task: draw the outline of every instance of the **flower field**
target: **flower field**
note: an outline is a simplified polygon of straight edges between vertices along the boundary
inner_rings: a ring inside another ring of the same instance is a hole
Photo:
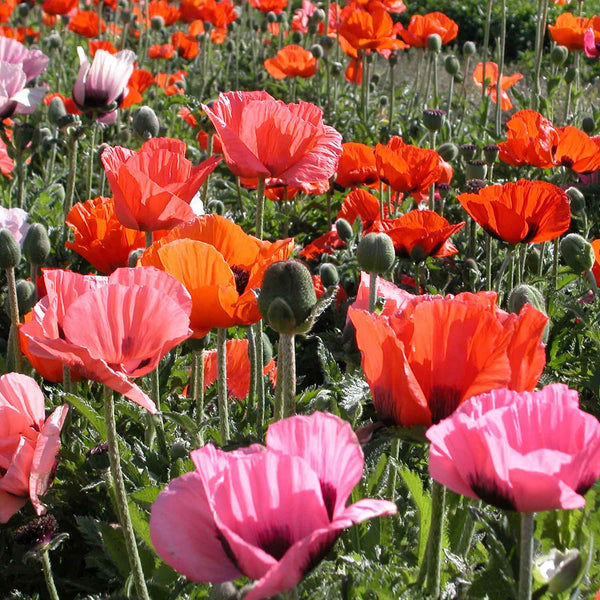
[[[0,0],[0,348],[0,598],[19,600],[75,599],[210,600],[311,599],[600,600],[600,53],[600,2],[589,0],[466,0],[462,3],[391,0],[133,0]]]

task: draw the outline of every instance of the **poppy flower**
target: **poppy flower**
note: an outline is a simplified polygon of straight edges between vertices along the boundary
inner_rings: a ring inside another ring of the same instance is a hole
[[[171,39],[171,43],[179,56],[185,59],[190,60],[196,57],[199,52],[199,47],[196,36],[179,31],[172,34]]]
[[[287,6],[289,0],[249,0],[250,5],[254,8],[259,10],[265,13],[273,12],[280,15]]]
[[[17,4],[17,0],[7,0],[0,4],[0,23],[8,22],[10,19],[15,8]]]
[[[570,51],[584,50],[584,37],[587,29],[600,30],[600,20],[597,16],[592,19],[580,16],[576,16],[569,12],[559,14],[554,25],[548,25],[548,29],[554,41],[558,44],[567,47]]]
[[[183,87],[177,85],[178,82],[184,82],[187,75],[187,71],[180,70],[172,74],[162,73],[158,73],[155,77],[155,83],[165,91],[165,95],[169,96],[174,95],[183,95],[184,93]]]
[[[157,44],[149,46],[148,53],[148,57],[152,59],[170,59],[174,56],[175,52],[175,48],[171,43],[159,45]]]
[[[596,171],[600,169],[600,150],[598,146],[588,134],[573,126],[565,126],[558,130],[559,136],[559,140],[554,152],[554,161],[555,165],[565,166],[578,173]]]
[[[349,187],[353,188],[362,185],[373,186],[377,184],[379,180],[375,157],[375,153],[374,149],[365,144],[353,142],[342,143],[342,153],[338,165],[335,183],[344,188]]]
[[[502,185],[494,185],[483,188],[476,194],[464,193],[457,196],[458,200],[469,215],[491,236],[511,244],[544,242],[557,238],[568,230],[571,218],[570,202],[566,194],[561,188],[547,182],[520,180]]]
[[[232,339],[226,341],[227,379],[227,388],[230,395],[238,399],[242,400],[248,396],[250,385],[250,374],[251,366],[248,351],[249,344],[247,339]],[[216,381],[218,373],[217,349],[205,351],[203,356],[204,364],[204,388],[206,389]],[[275,386],[277,370],[275,362],[272,358],[268,364],[264,365],[263,374],[269,376],[271,383]]]
[[[376,163],[380,179],[386,183],[395,191],[410,194],[418,198],[427,194],[430,187],[442,176],[442,168],[439,155],[434,150],[421,148],[405,143],[401,137],[393,136],[386,145],[377,144],[375,150]]]
[[[498,65],[493,62],[486,62],[485,71],[485,81],[484,76],[483,62],[477,64],[473,73],[473,80],[476,86],[481,89],[485,84],[486,90],[486,95],[490,96],[492,102],[497,103],[497,91]],[[508,89],[523,78],[523,74],[518,73],[508,76],[502,75],[500,82],[501,90],[501,109],[506,111],[514,107],[506,91]]]
[[[191,300],[184,287],[172,277],[156,269],[118,269],[108,277],[85,276],[66,271],[49,269],[42,272],[48,294],[34,306],[32,321],[21,325],[21,333],[28,338],[30,352],[44,358],[58,358],[66,365],[122,394],[152,413],[156,412],[156,404],[128,378],[143,376],[156,368],[163,355],[189,336],[189,319]]]
[[[134,69],[127,83],[127,93],[121,105],[121,108],[128,108],[143,101],[142,93],[151,85],[154,84],[154,76],[148,71],[144,69]]]
[[[343,248],[346,244],[341,239],[334,227],[332,230],[315,239],[299,252],[299,256],[306,260],[310,260],[317,259],[322,253],[331,254],[337,249]]]
[[[12,234],[16,241],[22,246],[26,234],[30,226],[28,219],[29,216],[27,212],[19,208],[7,208],[0,206],[0,229],[8,229]]]
[[[78,0],[44,0],[42,4],[42,10],[46,13],[53,15],[63,15],[69,13],[78,7]]]
[[[0,64],[0,120],[6,119],[16,114],[31,114],[45,95],[47,91],[45,87],[27,88],[26,85],[28,80],[27,75],[21,63],[13,64],[9,62],[2,61]]]
[[[348,295],[344,288],[338,284],[334,299],[335,307],[339,312],[341,307],[344,303],[348,301]],[[320,275],[313,275],[313,285],[317,299],[324,295],[327,290],[323,284],[322,279]]]
[[[88,49],[91,56],[93,58],[98,50],[103,50],[111,54],[117,54],[118,50],[109,40],[88,40]]]
[[[596,41],[596,36],[593,28],[591,27],[585,30],[584,37],[584,51],[587,57],[592,58],[598,58],[600,55],[600,45]]]
[[[499,158],[508,164],[517,166],[526,164],[543,168],[551,168],[554,164],[554,153],[559,141],[559,133],[550,121],[535,111],[528,109],[515,112],[506,124],[507,130],[507,141],[499,143]]]
[[[148,3],[148,12],[150,20],[157,16],[163,19],[165,26],[170,26],[179,20],[180,16],[180,12],[178,8],[170,4],[165,0],[154,0]]]
[[[212,107],[202,106],[220,138],[226,163],[233,173],[243,178],[274,178],[281,184],[299,187],[330,179],[335,172],[342,151],[340,134],[333,128],[323,124],[323,111],[315,105],[301,101],[296,104],[286,104],[275,99],[265,92],[230,92],[220,95]]]
[[[0,140],[0,172],[5,176],[9,178],[11,177],[11,174],[14,168],[14,162],[8,153],[6,145],[4,141]]]
[[[188,223],[174,229],[147,249],[139,260],[142,266],[153,266],[170,274],[183,284],[192,296],[193,305],[190,326],[194,332],[193,337],[202,338],[214,327],[222,328],[255,323],[261,318],[256,297],[253,290],[261,287],[265,270],[273,262],[287,259],[292,252],[294,243],[292,239],[281,240],[273,243],[261,241],[245,233],[242,228],[226,218],[214,214],[200,216]]]
[[[80,64],[78,76],[73,88],[72,96],[75,103],[83,111],[91,114],[103,123],[112,123],[116,118],[116,110],[122,103],[127,93],[127,84],[132,73],[135,54],[129,50],[123,50],[114,55],[106,51],[98,49],[91,64],[88,60],[82,47],[77,48]]]
[[[458,34],[458,24],[441,12],[433,12],[425,15],[413,15],[410,20],[408,27],[406,28],[399,24],[398,30],[399,34],[406,43],[413,47],[426,47],[428,35],[437,34],[441,37],[443,45],[456,38]]]
[[[210,173],[216,168],[222,158],[214,156],[194,167],[186,157],[186,145],[183,141],[167,138],[155,138],[145,142],[137,152],[119,146],[106,148],[101,155],[107,178],[113,192],[117,218],[126,228],[147,231],[168,229],[194,218],[195,214],[190,203]]]
[[[100,31],[104,32],[106,29],[106,25],[104,21],[100,19],[96,11],[77,10],[70,18],[68,26],[68,29],[82,36],[89,38],[93,38],[99,35]]]
[[[128,265],[128,257],[133,250],[145,247],[145,236],[143,232],[125,228],[116,217],[114,199],[104,197],[98,197],[82,203],[76,203],[69,212],[65,220],[67,225],[74,233],[74,241],[65,243],[66,247],[78,253],[100,272],[108,275],[117,269]]]
[[[276,79],[283,79],[287,77],[298,77],[309,78],[316,74],[316,60],[312,53],[298,45],[289,45],[280,49],[277,53],[275,57],[267,59],[263,63],[268,73]]]
[[[298,31],[305,34],[309,32],[309,25],[310,19],[319,7],[309,0],[302,0],[301,8],[295,9],[290,27],[292,31]],[[327,35],[334,34],[337,30],[341,16],[341,8],[334,2],[330,3]],[[325,23],[319,23],[317,30],[320,35],[325,35]]]
[[[600,284],[600,239],[594,239],[591,243],[594,253],[595,260],[592,269],[593,274],[597,284]]]
[[[350,307],[349,317],[356,330],[356,341],[362,356],[363,371],[371,389],[375,409],[382,421],[401,427],[419,427],[434,424],[447,417],[469,397],[501,387],[521,390],[534,388],[545,364],[545,353],[541,339],[548,317],[526,304],[518,315],[509,314],[496,307],[496,294],[489,292],[442,297],[414,296],[397,288],[392,305],[399,308],[392,314],[378,314]],[[397,366],[389,370],[390,364]]]
[[[29,82],[36,77],[45,71],[49,62],[49,58],[42,51],[35,49],[29,49],[17,40],[4,37],[0,37],[0,62],[5,62],[14,65],[20,65],[26,77],[26,81]]]
[[[47,511],[38,497],[43,495],[51,485],[53,472],[56,466],[56,456],[60,446],[60,433],[68,411],[68,404],[57,407],[50,416],[46,419],[44,396],[38,384],[30,377],[17,373],[8,373],[0,377],[0,465],[0,523],[6,523],[30,499],[38,516]]]
[[[211,444],[190,453],[197,470],[175,479],[161,492],[151,508],[150,533],[155,549],[166,563],[193,581],[218,583],[239,578],[242,574],[258,581],[245,596],[247,600],[257,600],[273,596],[296,585],[327,553],[345,528],[373,517],[396,514],[396,506],[390,501],[363,499],[349,506],[345,506],[352,491],[361,479],[364,465],[362,450],[349,424],[332,415],[317,412],[309,416],[295,416],[269,425],[265,449],[257,445],[232,452],[219,451]]]
[[[499,389],[472,398],[466,402],[449,418],[429,429],[426,434],[430,442],[429,470],[432,477],[457,493],[473,498],[479,498],[501,509],[530,513],[547,510],[582,508],[585,504],[584,495],[600,476],[600,424],[595,417],[579,409],[577,392],[562,384],[553,384],[534,392],[521,392]]]
[[[349,193],[344,200],[337,214],[337,219],[343,218],[352,225],[358,217],[360,217],[364,231],[370,231],[374,223],[380,219],[381,211],[379,199],[372,194],[362,189],[356,189]],[[388,217],[387,210],[387,206],[383,205],[383,212],[384,217]]]
[[[396,254],[400,258],[407,258],[419,262],[430,256],[437,257],[444,257],[456,254],[459,250],[449,241],[449,237],[464,227],[464,221],[452,226],[445,218],[430,210],[413,210],[398,218],[377,222],[371,230],[386,232],[392,240]]]

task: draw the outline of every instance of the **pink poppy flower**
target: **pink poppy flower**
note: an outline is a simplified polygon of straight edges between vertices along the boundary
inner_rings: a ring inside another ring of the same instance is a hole
[[[20,331],[29,341],[28,351],[43,358],[56,358],[91,379],[102,383],[124,395],[152,413],[156,412],[156,405],[140,388],[131,382],[129,378],[142,376],[156,368],[162,356],[190,335],[189,322],[191,299],[184,287],[170,275],[150,267],[132,269],[118,269],[108,277],[85,276],[63,270],[45,270],[44,277],[47,293],[34,307],[32,320],[22,325]]]
[[[117,146],[105,148],[101,158],[114,198],[116,215],[123,226],[132,229],[146,231],[153,231],[173,228],[178,225],[194,219],[195,215],[190,203],[206,179],[221,161],[221,157],[213,156],[194,167],[186,157],[186,144],[180,140],[167,138],[155,138],[144,143],[138,152]]]
[[[577,392],[562,384],[553,384],[535,392],[521,392],[499,389],[472,398],[457,409],[451,417],[428,429],[426,436],[431,441],[429,463],[430,474],[434,479],[458,493],[473,498],[480,498],[497,507],[527,513],[546,510],[582,508],[585,504],[584,495],[600,476],[600,424],[595,417],[579,409]]]
[[[45,508],[39,498],[49,488],[56,463],[56,455],[60,446],[60,432],[68,411],[68,405],[59,406],[46,420],[44,408],[44,397],[37,383],[30,377],[16,373],[10,373],[0,377],[0,523],[5,523],[30,499],[38,515],[44,514]]]
[[[4,61],[0,61],[0,120],[10,117],[16,114],[29,114],[34,111],[47,92],[46,87],[28,88],[25,87],[28,80],[26,72],[21,64],[14,64]]]
[[[396,514],[396,506],[389,501],[364,499],[346,508],[351,491],[361,478],[364,460],[359,443],[349,424],[332,415],[316,413],[310,416],[297,416],[277,422],[268,428],[266,449],[256,445],[241,451],[225,453],[209,445],[190,454],[197,470],[172,481],[153,504],[150,521],[151,538],[158,553],[168,564],[192,580],[217,583],[239,578],[242,574],[259,581],[244,598],[251,600],[267,598],[292,587],[324,557],[344,528],[373,517]]]
[[[30,81],[45,71],[49,62],[49,57],[39,50],[35,49],[29,49],[17,40],[5,37],[0,37],[0,62],[6,62],[15,65],[21,65],[26,77],[26,82]]]
[[[584,34],[584,51],[587,57],[594,58],[598,58],[600,55],[600,44],[596,44],[595,34],[593,28],[588,28]]]
[[[7,229],[11,232],[18,243],[22,245],[25,236],[30,225],[27,223],[28,213],[20,208],[14,208],[8,209],[0,206],[0,228]]]
[[[342,136],[333,128],[323,124],[323,111],[315,105],[301,101],[296,104],[286,104],[261,91],[249,92],[232,92],[221,94],[212,107],[203,107],[220,137],[225,161],[232,172],[242,178],[251,179],[257,178],[274,179],[271,183],[298,187],[330,179],[335,173],[342,151]]]
[[[116,119],[116,110],[121,104],[128,92],[127,85],[132,72],[136,54],[129,50],[123,50],[113,55],[104,50],[97,50],[91,65],[82,47],[77,48],[80,65],[77,79],[73,87],[72,96],[75,103],[83,111],[93,113],[102,123],[113,123]]]

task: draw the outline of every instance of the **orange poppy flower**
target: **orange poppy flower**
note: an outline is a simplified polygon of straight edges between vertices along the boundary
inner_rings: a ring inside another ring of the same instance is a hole
[[[316,60],[312,53],[297,45],[289,45],[282,48],[277,53],[275,57],[267,59],[263,63],[268,73],[276,79],[283,79],[287,77],[298,77],[309,78],[316,74]]]
[[[193,302],[190,326],[194,332],[193,337],[203,338],[212,328],[251,324],[261,319],[254,290],[261,287],[265,269],[273,262],[287,259],[293,250],[294,239],[281,240],[273,243],[261,241],[245,233],[243,229],[224,217],[213,214],[200,216],[188,223],[175,228],[145,251],[140,260],[141,266],[154,266],[170,274],[181,282],[191,294]]]
[[[345,243],[340,238],[335,229],[334,229],[315,239],[299,252],[299,256],[308,261],[309,260],[317,259],[322,254],[332,254],[337,249],[345,247]]]
[[[162,18],[166,26],[170,26],[179,20],[180,16],[180,12],[177,7],[170,4],[164,0],[154,0],[148,3],[149,18],[151,19],[156,16],[158,16]]]
[[[357,344],[362,356],[363,371],[371,389],[375,409],[384,423],[405,427],[428,427],[451,415],[462,402],[477,394],[504,387],[521,391],[535,387],[545,364],[545,355],[541,337],[548,318],[527,304],[518,315],[509,315],[496,307],[496,295],[491,292],[442,297],[413,296],[397,288],[394,295],[404,298],[400,310],[388,317],[351,307],[348,314],[356,330]]]
[[[108,275],[118,268],[128,266],[129,255],[133,250],[145,247],[145,234],[140,231],[125,228],[116,217],[114,199],[105,197],[98,197],[82,203],[76,203],[66,217],[66,224],[74,233],[74,241],[65,243],[66,247],[73,250],[82,256],[101,273]]]
[[[600,284],[600,239],[594,239],[591,243],[594,253],[595,260],[594,264],[592,268],[592,272],[597,284]]]
[[[340,285],[338,285],[334,298],[335,308],[339,311],[343,303],[347,302],[349,298],[347,293],[344,288]],[[317,299],[322,297],[321,296],[325,293],[326,289],[324,286],[320,275],[313,275],[313,285]]]
[[[116,47],[108,40],[88,40],[88,47],[90,55],[94,57],[96,53],[99,49],[105,50],[111,54],[116,54],[118,51]]]
[[[15,8],[17,4],[17,0],[3,0],[0,3],[0,23],[4,23],[9,21]]]
[[[494,185],[483,188],[476,194],[466,193],[458,195],[457,198],[468,214],[490,235],[511,244],[543,242],[555,239],[567,231],[571,220],[571,211],[568,197],[562,189],[550,183],[539,181],[520,180],[515,183],[511,182],[501,185]]]
[[[276,14],[280,14],[287,6],[289,0],[249,0],[250,5],[255,8],[265,13],[272,12]]]
[[[405,143],[401,137],[393,136],[386,145],[377,144],[375,149],[376,163],[380,179],[389,185],[394,191],[408,193],[417,198],[426,194],[430,187],[442,176],[442,168],[439,155],[434,150],[421,148]]]
[[[594,29],[595,31],[600,30],[600,17],[595,17],[592,19],[580,16],[576,16],[569,12],[565,12],[558,16],[554,25],[548,25],[551,36],[556,43],[565,46],[571,51],[584,50],[584,35],[586,30],[590,28]],[[600,34],[595,37],[600,37]]]
[[[196,57],[199,51],[199,46],[195,36],[180,31],[172,34],[171,38],[171,42],[173,46],[178,53],[180,57],[190,60]]]
[[[356,187],[362,185],[374,186],[378,184],[379,178],[375,158],[375,153],[374,149],[365,144],[353,142],[342,143],[342,154],[339,161],[335,183],[342,187]]]
[[[54,98],[57,97],[61,98],[65,107],[66,112],[69,114],[79,115],[82,114],[81,110],[77,107],[72,97],[68,97],[64,96],[59,93],[51,93],[44,98],[43,101],[45,105],[49,105]]]
[[[337,219],[343,218],[352,225],[359,216],[365,233],[370,230],[374,222],[380,219],[380,200],[372,194],[362,189],[356,189],[349,193],[343,202],[337,214]],[[387,205],[384,204],[383,209],[384,218],[388,216]]]
[[[9,156],[5,142],[2,140],[0,140],[0,173],[5,176],[9,178],[11,177],[11,174],[14,168],[14,163],[13,159]]]
[[[358,52],[363,51],[368,53],[372,50],[380,51],[407,48],[407,44],[396,38],[393,20],[384,7],[375,5],[369,10],[364,10],[352,4],[344,8],[341,15],[341,22],[337,30],[341,47],[344,52],[354,58],[358,58]]]
[[[408,27],[404,28],[401,24],[396,24],[400,35],[405,42],[413,47],[426,47],[428,35],[437,34],[442,38],[442,43],[446,44],[456,38],[458,34],[458,24],[441,12],[433,12],[425,15],[413,15],[410,20]]]
[[[356,58],[351,57],[348,64],[344,74],[345,79],[350,83],[357,85],[361,85],[362,81],[363,63],[362,59]]]
[[[98,13],[94,11],[77,10],[77,12],[71,17],[68,25],[68,29],[78,34],[88,38],[98,37],[100,31],[104,32],[106,29],[106,25],[103,20],[99,21]]]
[[[459,250],[449,241],[449,237],[464,227],[464,221],[454,225],[450,224],[445,218],[430,210],[413,210],[398,218],[375,222],[372,231],[381,231],[387,233],[393,241],[396,254],[399,258],[408,258],[414,261],[419,262],[430,256],[437,257],[444,257],[456,254]]]
[[[556,147],[554,155],[554,160],[556,165],[565,166],[578,173],[582,173],[596,171],[600,169],[600,151],[597,144],[584,132],[573,126],[566,126],[559,129],[559,141]]]
[[[180,70],[172,74],[162,73],[158,73],[155,77],[154,82],[161,88],[162,88],[167,96],[176,95],[184,95],[184,89],[176,85],[179,82],[184,81],[187,75],[187,71]]]
[[[499,143],[499,158],[508,164],[517,166],[526,164],[548,169],[554,165],[554,153],[559,141],[559,133],[550,121],[535,111],[527,109],[519,111],[512,115],[507,124],[507,141]]]
[[[149,71],[142,69],[134,69],[129,79],[127,86],[128,91],[121,105],[121,108],[127,108],[143,101],[142,94],[147,88],[154,83],[154,76]]]
[[[169,43],[160,45],[156,44],[149,47],[148,52],[148,57],[152,59],[170,59],[174,56],[175,52],[175,47]]]
[[[485,80],[489,82],[486,85],[486,94],[490,95],[492,102],[497,103],[497,89],[498,65],[493,62],[486,62],[485,75]],[[510,110],[513,105],[506,91],[508,89],[523,78],[523,74],[517,73],[509,76],[502,75],[501,80],[501,106],[502,110]],[[476,86],[480,88],[484,86],[485,82],[483,78],[483,63],[478,63],[473,73],[473,80]]]
[[[1,25],[0,28],[0,36],[9,38],[14,39],[22,43],[26,43],[26,39],[37,41],[39,40],[39,31],[35,30],[30,27],[17,27],[13,28],[5,25]]]
[[[250,385],[250,361],[248,351],[248,339],[233,339],[226,342],[227,384],[229,395],[241,400],[248,396]],[[217,349],[205,351],[203,356],[204,364],[204,388],[206,389],[216,381],[218,373]],[[263,374],[269,376],[272,386],[276,384],[277,369],[275,361],[271,359],[263,368]]]
[[[42,10],[47,13],[51,15],[61,15],[70,13],[73,9],[77,8],[78,4],[78,0],[45,0],[42,4]]]

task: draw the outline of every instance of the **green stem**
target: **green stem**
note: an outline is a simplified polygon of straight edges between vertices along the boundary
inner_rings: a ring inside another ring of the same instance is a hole
[[[69,165],[67,185],[64,202],[63,215],[65,219],[72,207],[73,203],[77,165],[78,143],[78,138],[76,132],[71,132],[69,143],[69,160],[68,165]],[[66,238],[68,229],[66,223],[63,230],[65,239]]]
[[[218,373],[217,386],[219,419],[220,429],[221,445],[226,444],[229,440],[230,435],[228,411],[227,384],[226,344],[227,332],[227,328],[217,328],[217,353]]]
[[[49,552],[47,549],[42,551],[41,556],[42,565],[47,589],[51,600],[59,600],[59,596],[55,585],[49,556]]]
[[[253,325],[255,334],[256,359],[255,364],[256,395],[257,407],[257,436],[262,437],[264,429],[266,404],[265,399],[265,394],[263,370],[263,348],[262,325],[262,320]]]
[[[437,52],[434,51],[432,61],[432,69],[433,91],[433,107],[437,109],[438,103],[438,59]]]
[[[420,295],[420,287],[421,263],[419,262],[415,262],[415,267],[414,271],[415,279],[415,291],[417,295]]]
[[[476,525],[475,519],[468,507],[472,504],[478,508],[481,506],[481,500],[473,501],[472,499],[464,497],[464,510],[466,510],[466,516],[465,521],[459,540],[456,550],[456,553],[465,559],[470,549],[471,544]]]
[[[534,513],[521,513],[521,520],[520,556],[519,577],[518,600],[531,600],[532,596],[532,573],[533,551],[533,538],[535,526]]]
[[[487,87],[485,84],[486,76],[486,65],[488,57],[488,50],[490,34],[493,0],[487,0],[486,18],[484,32],[484,38],[482,52],[482,65],[483,69],[482,76],[482,84],[481,102],[485,102]]]
[[[73,385],[71,377],[71,371],[69,366],[64,363],[62,367],[63,383],[63,388],[66,393],[73,393]]]
[[[17,205],[19,208],[23,208],[24,193],[25,185],[25,162],[23,153],[19,152],[16,157],[15,163],[17,174]]]
[[[548,4],[547,0],[538,0],[537,6],[538,24],[536,31],[535,54],[534,80],[535,90],[533,107],[536,111],[539,107],[539,103],[541,95],[541,69],[542,59],[547,17]]]
[[[553,243],[553,254],[552,277],[552,287],[555,292],[557,290],[558,282],[559,260],[559,238],[556,238]]]
[[[121,526],[135,586],[138,598],[142,600],[150,600],[140,559],[129,510],[122,469],[121,468],[114,408],[113,390],[103,385],[103,390],[105,414],[105,419],[109,449],[110,468],[115,487],[119,521]]]
[[[263,223],[264,201],[265,179],[260,177],[258,179],[257,194],[256,217],[255,234],[258,239],[263,240]]]
[[[497,276],[497,293],[500,295],[502,285],[502,281],[504,273],[507,267],[512,260],[513,256],[514,246],[511,246],[507,252],[499,272]]]
[[[95,150],[95,143],[96,135],[98,127],[98,123],[99,122],[95,121],[91,128],[90,139],[89,151],[87,165],[87,177],[86,194],[85,198],[90,200],[91,195],[93,175],[93,171]],[[101,6],[101,3],[99,3],[99,7]],[[99,8],[100,12],[101,8]]]
[[[192,354],[191,395],[192,405],[195,406],[197,423],[200,425],[204,419],[204,350],[194,350]],[[203,445],[203,436],[200,429],[198,436],[199,445]]]
[[[429,532],[427,548],[427,562],[426,585],[427,593],[434,598],[438,598],[440,594],[441,576],[442,540],[445,511],[445,505],[446,489],[440,482],[432,481],[432,518]]]
[[[377,299],[377,273],[371,272],[373,273],[369,273],[369,312],[373,313],[376,309]]]
[[[16,288],[15,272],[14,267],[5,268],[7,280],[7,291],[11,321],[14,334],[12,338],[12,343],[9,347],[9,356],[12,351],[12,358],[14,367],[17,372],[22,372],[23,368],[22,357],[20,349],[18,330],[19,321],[20,321]]]
[[[486,241],[486,290],[492,290],[492,254],[493,238],[488,234]]]
[[[497,97],[495,119],[495,132],[497,137],[500,137],[501,133],[501,90],[502,92],[501,82],[503,74],[506,36],[506,0],[501,0],[501,31],[499,47],[498,68],[498,74],[496,83]]]
[[[248,397],[248,403],[249,407],[254,408],[256,405],[256,341],[253,327],[249,327],[247,332],[248,346],[248,352],[250,363],[250,377]]]
[[[395,65],[390,64],[390,89],[389,108],[388,129],[391,134],[393,123],[394,114],[395,96]]]
[[[391,502],[395,502],[395,496],[397,484],[397,467],[396,463],[398,459],[400,446],[400,440],[396,437],[392,442],[388,462],[390,466],[389,467],[388,491],[387,496]]]
[[[282,394],[284,418],[293,416],[296,412],[296,376],[295,353],[295,334],[280,334],[280,342],[279,346],[280,360],[286,363],[283,378],[283,394]]]

